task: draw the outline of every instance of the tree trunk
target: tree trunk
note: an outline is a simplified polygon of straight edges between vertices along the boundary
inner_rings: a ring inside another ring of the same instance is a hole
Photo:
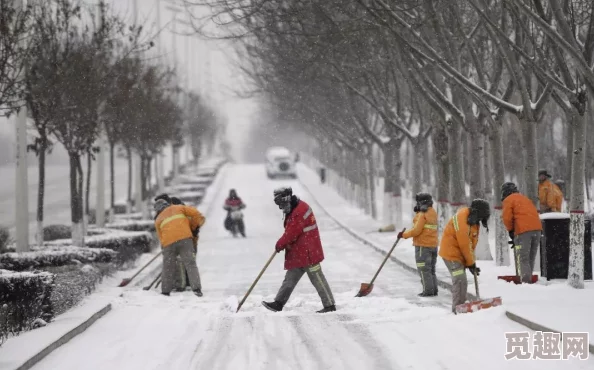
[[[401,170],[402,170],[403,163],[400,157],[400,151],[401,141],[398,141],[393,153],[396,157],[394,159],[393,187],[392,189],[393,191],[392,195],[393,223],[397,229],[403,227],[403,218],[402,195]]]
[[[450,189],[452,212],[457,212],[458,208],[467,204],[466,197],[464,176],[463,159],[462,157],[464,142],[461,141],[461,128],[456,124],[451,127],[451,128],[448,134],[448,141],[450,160]]]
[[[586,131],[585,112],[577,112],[573,116],[573,150],[571,185],[570,214],[570,249],[568,279],[568,284],[574,288],[579,289],[584,289],[584,264],[585,260],[584,241],[584,233],[585,229],[584,220],[584,182],[585,160],[585,139]]]
[[[86,182],[85,203],[85,214],[87,218],[90,213],[89,199],[90,195],[91,178],[92,164],[92,158],[90,149],[87,153],[87,173]]]
[[[130,213],[132,208],[132,192],[133,170],[133,161],[131,149],[128,147],[126,150],[128,162],[128,178],[127,199],[127,213]]]
[[[438,219],[438,235],[441,235],[448,221],[450,213],[449,193],[450,175],[449,169],[450,169],[448,141],[448,136],[446,130],[441,127],[435,129],[433,137],[435,159],[437,172],[436,175],[436,191]]]
[[[468,168],[469,172],[468,176],[470,191],[470,198],[474,199],[478,198],[483,199],[485,198],[484,185],[484,161],[481,159],[484,158],[483,136],[476,131],[474,131],[468,134],[470,145],[470,151],[468,161]]]
[[[375,186],[375,179],[374,172],[375,166],[373,152],[373,144],[368,144],[366,148],[367,153],[366,168],[367,182],[368,192],[367,190],[370,206],[370,212],[373,219],[377,219],[376,191]]]
[[[37,209],[37,240],[38,246],[42,247],[44,240],[43,226],[44,214],[44,203],[45,181],[45,167],[47,144],[47,138],[44,133],[40,132],[41,138],[41,144],[39,150],[38,166],[39,182],[38,186]]]
[[[461,155],[462,166],[463,172],[462,171],[463,177],[463,181],[465,185],[464,190],[466,195],[466,185],[470,184],[472,173],[470,170],[470,155],[471,151],[470,146],[471,148],[472,135],[469,135],[465,130],[460,130]],[[473,123],[468,122],[472,125]]]
[[[110,208],[113,209],[115,208],[115,145],[114,141],[109,143],[110,149],[109,153],[110,169]]]
[[[421,191],[421,181],[422,172],[420,160],[420,156],[422,155],[423,149],[425,145],[421,142],[419,142],[415,145],[409,141],[408,144],[412,147],[410,152],[411,156],[412,186],[411,188],[413,197]]]
[[[500,187],[505,181],[505,173],[502,137],[503,128],[499,123],[491,131],[490,140],[491,158],[492,172],[493,180],[495,184],[494,205],[495,233],[495,258],[497,266],[510,266],[510,261],[508,239],[508,233],[503,223],[502,214],[502,207]]]
[[[536,128],[537,122],[530,121],[524,118],[521,122],[523,138],[524,156],[524,184],[525,194],[538,208],[538,161],[536,143]]]
[[[393,139],[383,147],[383,157],[385,174],[384,181],[383,208],[383,217],[382,219],[384,226],[389,226],[392,222],[393,209],[392,206],[392,195],[394,190],[393,188],[394,166],[393,143],[394,139]]]
[[[71,204],[72,240],[74,246],[84,247],[83,219],[82,208],[82,198],[80,194],[81,185],[80,187],[79,172],[80,158],[77,153],[69,153],[70,175],[70,206]]]
[[[571,198],[571,191],[572,187],[571,184],[573,163],[572,162],[574,157],[573,152],[573,136],[574,138],[573,132],[574,130],[572,121],[566,124],[567,129],[566,158],[566,162],[567,168],[566,166],[565,185],[565,191],[564,198],[569,201]]]
[[[433,160],[432,162],[433,154],[433,146],[430,140],[428,138],[425,142],[425,149],[422,153],[422,158],[423,162],[421,163],[422,175],[422,181],[425,185],[428,193],[432,194],[435,192],[434,185],[431,174],[433,171]]]
[[[492,171],[491,146],[488,135],[483,137],[484,148],[483,152],[484,176],[484,186],[485,198],[494,204],[494,199],[493,182]]]

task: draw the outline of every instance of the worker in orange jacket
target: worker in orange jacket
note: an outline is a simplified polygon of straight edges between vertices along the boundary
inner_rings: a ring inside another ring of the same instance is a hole
[[[427,193],[418,193],[415,198],[416,202],[414,209],[416,213],[413,220],[413,228],[399,233],[398,238],[408,239],[412,237],[415,250],[415,256],[417,267],[421,280],[423,291],[417,295],[421,297],[428,297],[437,296],[438,292],[437,278],[435,272],[437,257],[438,236],[437,213],[432,206],[433,204],[432,196]]]
[[[488,220],[490,216],[490,207],[487,201],[480,199],[474,199],[469,207],[460,208],[454,216],[449,221],[443,233],[440,245],[439,256],[442,257],[452,277],[452,311],[456,313],[455,309],[457,305],[465,303],[467,294],[467,280],[466,269],[470,270],[473,274],[480,275],[480,268],[476,267],[474,252],[478,243],[480,224],[487,228]]]
[[[532,283],[532,275],[534,268],[535,261],[540,242],[542,228],[542,224],[537,210],[532,201],[525,196],[519,193],[516,185],[511,182],[506,182],[501,186],[502,212],[502,220],[513,242],[515,261],[517,272],[521,279],[522,283]]]
[[[154,208],[158,215],[155,220],[155,228],[163,249],[162,295],[163,294],[168,296],[173,288],[176,268],[176,257],[179,255],[188,275],[192,289],[197,296],[202,297],[200,277],[195,258],[193,255],[193,240],[194,236],[193,231],[199,228],[204,224],[205,220],[204,216],[195,208],[183,205],[173,205],[164,199],[159,199],[154,203]]]
[[[557,185],[553,183],[550,179],[552,176],[545,170],[540,170],[538,176],[539,174],[539,184],[538,188],[539,204],[539,209],[540,213],[556,212],[560,212],[561,208],[559,200],[561,200],[562,205],[562,195],[561,191]]]

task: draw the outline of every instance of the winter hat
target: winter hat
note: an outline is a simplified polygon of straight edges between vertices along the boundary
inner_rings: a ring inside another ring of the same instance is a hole
[[[505,182],[501,187],[501,202],[505,199],[510,195],[514,193],[518,193],[519,192],[517,187],[515,183],[511,182]]]
[[[163,199],[158,199],[154,204],[154,210],[158,213],[162,211],[170,205],[170,203]]]
[[[482,199],[474,199],[470,206],[470,214],[468,218],[468,223],[471,225],[477,225],[480,221],[483,225],[488,231],[488,222],[490,215],[490,205],[486,200]]]
[[[173,205],[184,205],[186,204],[179,199],[180,198],[175,197],[171,197],[170,199],[170,203]]]
[[[416,202],[421,205],[425,205],[432,206],[433,204],[432,196],[430,194],[421,192],[419,193],[417,193],[415,197]]]
[[[277,206],[286,213],[290,213],[291,208],[292,188],[290,187],[282,187],[274,190],[274,201]]]
[[[167,201],[165,202],[171,203],[171,200],[168,194],[164,193],[161,194],[154,198],[155,203],[156,202],[161,199]]]
[[[548,173],[549,172],[545,169],[540,169],[542,170],[539,170],[538,174],[539,176],[543,175],[549,178],[553,177]]]

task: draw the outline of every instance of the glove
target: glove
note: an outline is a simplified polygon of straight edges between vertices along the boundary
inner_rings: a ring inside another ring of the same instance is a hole
[[[515,244],[514,241],[514,231],[509,231],[509,236],[511,240],[511,241],[508,242],[509,246],[510,244],[510,249],[514,249]]]
[[[278,243],[275,247],[276,252],[279,253],[285,248],[283,246],[279,246]]]
[[[199,227],[197,228],[192,231],[193,236],[196,237],[197,237],[200,231],[200,228]]]
[[[404,238],[403,237],[404,232],[402,231],[400,231],[397,236],[398,239]]]
[[[476,263],[475,263],[472,265],[467,267],[469,271],[473,273],[474,274],[476,270],[476,275],[479,276],[481,270],[476,265]]]

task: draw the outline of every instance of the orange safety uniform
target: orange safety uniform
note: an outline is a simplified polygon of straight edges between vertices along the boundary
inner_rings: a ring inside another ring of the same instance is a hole
[[[560,212],[560,208],[558,205],[557,192],[555,188],[559,189],[554,183],[549,180],[544,181],[539,183],[538,189],[540,212]]]
[[[474,253],[478,240],[480,227],[478,225],[469,225],[467,221],[470,213],[470,207],[464,207],[459,210],[449,221],[443,233],[439,250],[439,256],[448,261],[457,261],[467,267],[472,266],[475,262]]]
[[[537,210],[532,201],[527,197],[519,193],[513,193],[505,198],[502,203],[502,219],[505,226],[508,231],[514,231],[514,235],[518,235],[530,231],[542,231],[542,224]]]
[[[195,208],[183,205],[170,205],[159,214],[155,221],[155,227],[161,244],[164,248],[178,241],[186,239],[195,239],[191,231],[200,227],[206,222],[204,216]]]
[[[437,213],[433,207],[429,207],[426,212],[417,212],[413,220],[413,228],[404,232],[402,237],[405,239],[413,238],[413,245],[423,247],[438,247],[438,230],[437,220],[438,218]]]

